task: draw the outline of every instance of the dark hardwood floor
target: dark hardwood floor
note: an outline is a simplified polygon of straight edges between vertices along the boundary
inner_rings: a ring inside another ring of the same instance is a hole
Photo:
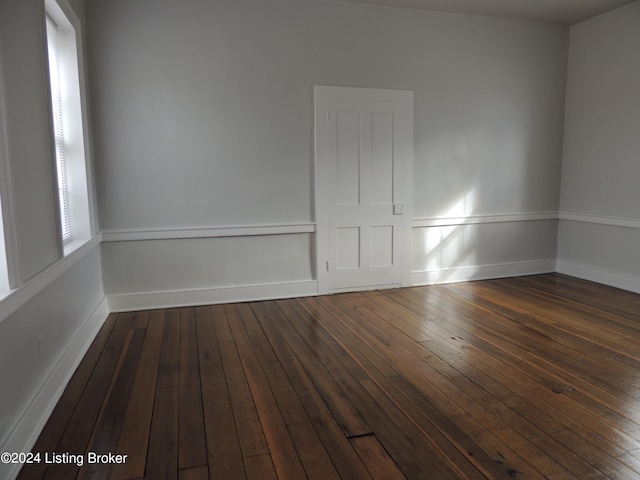
[[[311,298],[111,314],[69,384],[32,452],[67,454],[66,462],[24,466],[19,479],[260,479],[482,479],[640,479],[640,295],[554,274],[537,276]],[[104,458],[108,463],[90,463],[89,452],[127,456]]]

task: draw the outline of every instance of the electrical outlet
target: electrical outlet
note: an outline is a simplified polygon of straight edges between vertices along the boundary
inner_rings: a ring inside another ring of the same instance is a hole
[[[43,335],[42,334],[37,337],[37,344],[39,360],[42,361],[42,360],[44,356],[44,346],[45,348]]]

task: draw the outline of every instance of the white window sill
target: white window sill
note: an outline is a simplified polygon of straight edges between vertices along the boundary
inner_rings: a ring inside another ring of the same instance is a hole
[[[101,232],[93,237],[70,242],[65,246],[64,251],[65,256],[36,276],[22,285],[12,290],[0,292],[0,323],[1,323],[41,292],[100,244],[102,239]]]

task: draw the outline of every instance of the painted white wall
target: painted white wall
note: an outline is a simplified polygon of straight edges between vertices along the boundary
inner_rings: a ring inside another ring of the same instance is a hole
[[[414,284],[428,284],[547,272],[554,270],[557,235],[557,220],[541,220],[527,221],[526,217],[517,221],[439,226],[414,228],[413,249]]]
[[[61,251],[58,239],[58,225],[56,213],[57,193],[53,180],[55,172],[49,135],[49,104],[45,63],[43,1],[30,0],[22,2],[3,2],[0,11],[0,24],[7,124],[6,131],[13,190],[13,204],[19,261],[19,278],[25,280],[35,275],[58,259]]]
[[[602,218],[596,217],[591,221],[581,221],[561,220],[559,228],[557,271],[566,274],[610,285],[627,290],[640,293],[640,257],[637,252],[640,244],[640,221],[633,227],[596,223]]]
[[[640,1],[629,5],[571,27],[562,182],[561,209],[564,218],[561,222],[558,246],[558,270],[640,292],[640,265],[637,261],[640,220],[640,160],[640,98],[638,94],[640,73]]]
[[[558,209],[567,37],[566,27],[460,15],[285,0],[224,0],[215,2],[140,0],[93,1],[87,3],[89,46],[96,127],[101,224],[106,231],[292,222],[312,219],[312,85],[317,84],[402,88],[416,91],[416,217],[441,215],[473,189],[475,213],[504,213],[505,205],[514,212]]]
[[[640,98],[637,93],[640,82],[640,1],[573,26],[570,30],[570,52],[567,85],[566,115],[561,205],[562,211],[624,217],[640,219],[640,162],[637,157],[640,150]]]
[[[414,216],[419,219],[446,216],[465,198],[471,198],[463,214],[499,214],[558,210],[568,29],[559,26],[468,16],[315,1],[267,0],[223,0],[212,2],[157,0],[89,0],[86,5],[99,198],[101,226],[108,232],[203,228],[222,226],[313,222],[313,117],[312,88],[314,84],[406,89],[415,91],[415,147]],[[107,291],[121,291],[132,273],[118,263],[118,268],[104,270]],[[197,247],[191,256],[181,254],[186,271],[215,270],[214,255],[202,258]],[[163,264],[156,248],[137,247],[146,263]],[[136,284],[140,291],[152,291],[159,277],[148,274],[146,282]],[[233,260],[241,271],[249,267],[241,253]],[[306,258],[291,279],[306,271],[310,259]],[[124,259],[134,255],[126,245],[118,247]],[[555,258],[554,246],[543,253],[544,259]],[[113,260],[112,245],[103,254]],[[159,274],[166,277],[174,273],[167,269]],[[307,256],[314,259],[313,243]],[[181,247],[189,252],[189,240]]]
[[[6,239],[11,255],[8,263],[15,267],[14,290],[0,292],[0,424],[0,451],[21,452],[29,451],[79,361],[105,319],[108,312],[102,285],[99,244],[101,236],[96,236],[67,256],[63,257],[58,226],[55,171],[55,163],[50,141],[48,86],[44,29],[44,2],[40,0],[21,0],[10,2],[0,2],[0,56],[3,93],[0,132],[1,159],[9,165],[10,176],[3,172],[2,187],[4,220],[8,226]],[[0,478],[12,479],[20,465],[0,464]],[[76,8],[82,3],[74,0],[73,4]]]
[[[309,280],[312,276],[312,269],[309,255],[311,238],[309,234],[289,234],[285,235],[264,235],[233,237],[111,242],[102,244],[103,267],[106,278],[116,278],[120,280],[107,285],[106,294],[111,295],[147,291],[168,291],[191,290],[232,286],[266,284]],[[197,263],[193,262],[194,258],[202,259]]]
[[[14,297],[5,299],[0,307],[2,314],[16,302],[20,304],[11,314],[0,319],[0,381],[5,387],[0,390],[0,451],[28,452],[32,447],[72,374],[106,318],[108,309],[102,287],[99,249],[96,241],[90,249],[71,262],[67,260],[58,263],[23,287],[21,292],[14,292],[13,297],[29,295],[26,301]],[[0,464],[0,478],[10,478],[20,465]]]

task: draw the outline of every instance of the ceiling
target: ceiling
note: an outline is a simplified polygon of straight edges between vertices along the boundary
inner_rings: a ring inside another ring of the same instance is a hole
[[[568,25],[574,24],[624,5],[632,3],[637,0],[333,0],[342,2],[436,11],[511,18],[532,21],[558,23]]]

